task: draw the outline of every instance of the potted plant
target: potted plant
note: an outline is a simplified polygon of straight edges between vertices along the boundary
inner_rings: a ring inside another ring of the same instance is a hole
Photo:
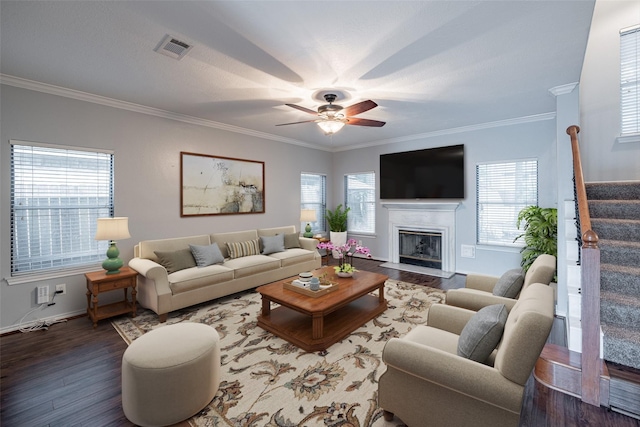
[[[343,205],[339,204],[333,211],[327,209],[326,214],[327,221],[329,225],[330,235],[331,242],[336,246],[344,245],[347,240],[347,219],[350,208],[343,209]],[[339,254],[335,251],[332,252],[334,258],[338,259]]]
[[[347,216],[350,209],[349,207],[343,210],[342,204],[339,204],[334,211],[327,209],[326,212],[326,216],[329,226],[330,231],[335,232],[347,232]]]
[[[522,258],[521,265],[525,273],[537,257],[542,254],[548,254],[557,257],[557,208],[542,208],[538,206],[529,206],[522,209],[519,213],[516,224],[519,230],[522,223],[524,220],[523,233],[515,238],[514,242],[521,238],[524,238],[525,245],[521,250]]]

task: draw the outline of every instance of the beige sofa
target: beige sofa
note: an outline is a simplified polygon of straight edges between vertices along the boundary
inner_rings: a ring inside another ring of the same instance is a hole
[[[159,315],[161,323],[166,321],[169,312],[214,299],[278,280],[320,267],[321,258],[316,248],[318,240],[298,236],[299,247],[291,247],[284,250],[266,255],[260,254],[230,258],[227,243],[245,242],[283,234],[291,238],[296,231],[295,226],[249,230],[156,240],[141,241],[134,249],[134,258],[129,262],[129,266],[138,272],[137,299],[141,306],[152,310]],[[156,253],[189,249],[191,245],[206,246],[216,242],[224,259],[222,263],[200,267],[192,267],[169,273],[160,263]]]
[[[488,358],[482,363],[459,356],[457,352],[464,327],[477,312],[452,306],[437,304],[430,307],[426,326],[418,325],[404,337],[390,339],[385,346],[382,356],[387,368],[379,380],[378,402],[387,421],[391,421],[395,413],[408,426],[473,426],[518,427],[525,385],[549,335],[554,317],[553,290],[548,285],[534,283],[523,291],[508,315],[500,341]]]

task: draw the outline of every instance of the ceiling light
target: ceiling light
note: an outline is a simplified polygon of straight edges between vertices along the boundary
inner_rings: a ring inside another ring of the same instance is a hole
[[[322,129],[325,135],[330,135],[334,134],[340,130],[345,125],[344,121],[336,120],[326,120],[324,121],[317,122],[318,126]]]

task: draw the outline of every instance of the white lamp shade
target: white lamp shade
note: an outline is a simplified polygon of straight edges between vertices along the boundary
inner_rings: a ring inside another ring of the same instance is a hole
[[[326,135],[330,135],[335,133],[339,131],[345,124],[344,122],[336,120],[327,120],[325,121],[321,121],[317,123],[318,125],[323,131]]]
[[[300,221],[303,222],[314,222],[317,220],[316,215],[316,211],[312,209],[302,209],[301,212]]]
[[[128,228],[128,217],[116,217],[112,218],[97,218],[97,225],[96,234],[94,238],[96,240],[117,240],[126,239],[131,237]]]

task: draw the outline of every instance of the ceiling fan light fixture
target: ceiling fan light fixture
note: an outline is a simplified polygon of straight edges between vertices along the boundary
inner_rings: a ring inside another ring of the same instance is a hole
[[[318,125],[326,135],[331,135],[337,133],[346,124],[342,121],[334,120],[328,120],[322,121],[317,122]]]

